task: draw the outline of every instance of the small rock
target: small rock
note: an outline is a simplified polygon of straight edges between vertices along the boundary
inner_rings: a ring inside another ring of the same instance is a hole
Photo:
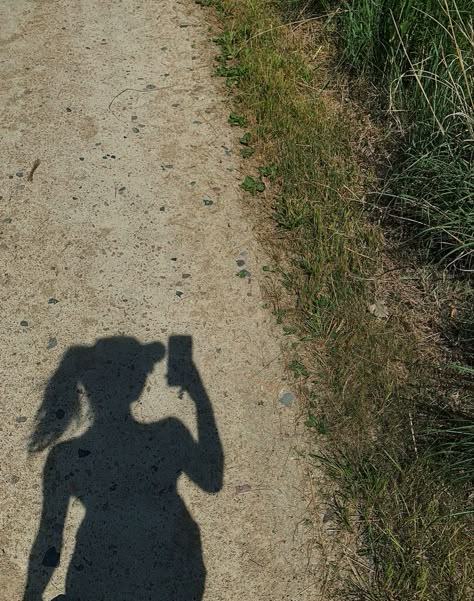
[[[250,277],[251,275],[251,274],[248,270],[244,269],[241,269],[236,275],[241,278],[244,279],[242,278]]]
[[[27,417],[23,416],[19,416],[16,418],[16,422],[19,423],[25,423],[27,421]]]
[[[72,113],[72,109],[70,107],[66,107],[66,112],[70,113],[71,111]]]
[[[239,267],[243,267],[245,265],[245,261],[241,259],[237,260],[236,262]]]
[[[22,171],[18,171],[17,173],[16,171],[16,176],[20,178],[23,177],[24,173]]]
[[[182,297],[184,293],[182,291],[178,290],[176,292],[176,297],[177,295],[180,299]]]
[[[210,206],[214,204],[214,202],[212,200],[208,199],[204,199],[203,202],[205,206]]]
[[[57,345],[57,341],[56,337],[50,337],[49,341],[48,342],[47,349],[50,350],[56,347]]]
[[[134,133],[139,133],[140,130],[136,127],[133,127],[132,130]]]
[[[29,325],[28,322],[29,321],[23,320],[20,322],[20,326],[25,327],[27,327]]]
[[[156,89],[156,85],[152,84],[148,84],[146,87],[146,89],[147,89],[151,90]]]
[[[136,115],[132,115],[131,118],[132,121],[136,121],[138,118],[138,116]]]
[[[185,274],[182,274],[182,278],[185,279],[190,278],[191,276],[191,275],[187,273],[183,273]]]
[[[390,316],[385,302],[381,301],[376,301],[376,302],[368,306],[368,311],[374,316],[379,319],[386,319]]]
[[[52,304],[53,305],[59,303],[59,301],[55,298],[53,297],[48,300],[48,304]]]
[[[251,491],[252,489],[252,487],[248,484],[242,484],[236,486],[236,493],[239,494]]]
[[[11,480],[10,478],[12,484],[14,484],[18,483],[20,479],[19,476],[15,475],[11,476]]]
[[[79,458],[82,458],[86,457],[91,454],[91,451],[84,449],[79,448],[78,450],[78,454]]]
[[[285,392],[279,397],[279,402],[283,405],[287,407],[290,407],[296,398],[294,394],[290,392]]]

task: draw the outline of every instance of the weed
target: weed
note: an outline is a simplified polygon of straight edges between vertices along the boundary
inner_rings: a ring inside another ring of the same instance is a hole
[[[323,435],[328,433],[329,428],[327,419],[325,415],[318,417],[309,411],[306,421],[304,423],[307,428],[314,429],[318,433]]]
[[[232,112],[229,116],[228,121],[231,126],[245,127],[246,123],[246,119],[245,117],[234,112]]]
[[[249,193],[254,196],[258,193],[261,193],[265,191],[265,185],[259,178],[255,178],[250,176],[246,176],[244,180],[240,186],[243,190]]]
[[[305,379],[309,377],[309,373],[306,367],[302,364],[300,360],[296,359],[295,359],[289,364],[289,368],[293,373],[294,380],[295,379],[303,378]]]
[[[272,164],[268,166],[260,166],[259,169],[258,168],[261,177],[265,177],[269,179],[271,181],[275,180],[278,170],[277,166],[274,164]]]
[[[240,150],[240,156],[245,159],[249,158],[255,153],[255,149],[250,147],[247,147]]]
[[[248,132],[241,137],[239,141],[240,143],[241,144],[247,147],[250,145],[251,139],[251,134],[252,133]]]

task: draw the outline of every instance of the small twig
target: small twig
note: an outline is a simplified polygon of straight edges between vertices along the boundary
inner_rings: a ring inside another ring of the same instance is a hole
[[[413,424],[413,422],[411,412],[409,412],[409,417],[411,433],[414,447],[415,453],[418,459],[418,452],[415,435]]]
[[[33,176],[35,171],[40,164],[40,160],[38,159],[37,158],[34,162],[32,167],[27,178],[27,181],[32,182],[33,180]]]
[[[144,93],[155,92],[163,90],[169,89],[176,86],[178,84],[174,84],[172,85],[163,87],[155,88],[136,89],[132,88],[126,88],[114,96],[110,102],[108,106],[109,111],[110,110],[113,103],[119,96],[128,91],[132,91],[140,93]]]

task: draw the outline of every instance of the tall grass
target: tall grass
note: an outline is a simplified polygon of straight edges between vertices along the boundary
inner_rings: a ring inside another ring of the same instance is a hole
[[[384,190],[393,214],[409,225],[430,255],[460,269],[473,270],[474,264],[474,8],[471,0],[344,0],[340,15],[343,59],[354,71],[367,77],[380,87],[385,106],[395,121],[403,138],[399,155],[395,160]]]

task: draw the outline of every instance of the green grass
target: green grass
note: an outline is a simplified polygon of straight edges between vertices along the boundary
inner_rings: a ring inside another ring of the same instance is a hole
[[[400,136],[399,151],[389,172],[383,192],[393,215],[404,224],[429,257],[461,270],[473,270],[474,263],[474,14],[471,0],[345,0],[331,5],[340,9],[338,31],[343,61],[359,76],[364,76],[376,86],[384,110],[388,111]],[[326,11],[328,2],[314,2],[314,6]]]
[[[326,88],[332,73],[307,58],[315,53],[310,38],[296,36],[283,20],[289,14],[294,22],[305,18],[296,11],[308,4],[294,0],[222,0],[219,4],[223,33],[215,40],[219,48],[218,74],[225,77],[235,103],[234,114],[245,116],[245,129],[238,133],[243,149],[251,144],[261,168],[246,179],[247,201],[258,206],[272,196],[271,211],[289,259],[282,265],[263,266],[269,277],[277,275],[296,298],[296,308],[275,303],[274,316],[294,340],[289,370],[308,397],[307,427],[315,435],[315,446],[326,449],[316,458],[339,485],[333,501],[340,528],[350,529],[359,536],[358,554],[367,558],[369,569],[344,583],[342,598],[376,601],[468,601],[472,590],[473,547],[469,495],[473,491],[463,462],[459,472],[453,466],[471,456],[471,441],[459,427],[435,411],[445,402],[444,396],[464,394],[471,384],[469,372],[457,376],[421,353],[404,303],[389,295],[389,317],[377,319],[367,308],[379,298],[378,276],[387,268],[383,258],[383,231],[368,218],[362,198],[374,187],[375,175],[360,160],[354,141],[361,131],[352,114]],[[466,239],[452,247],[453,225],[448,236],[445,221],[436,240],[434,216],[417,230],[435,255],[467,267]],[[261,177],[270,180],[266,195],[256,194]],[[400,209],[405,201],[387,189]],[[330,51],[324,40],[319,47],[324,54]],[[403,131],[409,140],[412,130]],[[441,380],[450,382],[444,389]]]

